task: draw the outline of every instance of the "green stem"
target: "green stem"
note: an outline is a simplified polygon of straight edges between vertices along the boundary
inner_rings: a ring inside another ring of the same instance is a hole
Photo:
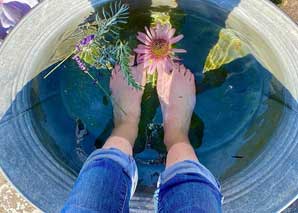
[[[44,75],[44,79],[45,79],[50,75],[58,68],[68,59],[75,53],[73,51],[71,54],[64,59],[57,65],[45,76]]]
[[[110,95],[105,89],[94,77],[89,71],[84,72],[95,82],[104,93],[107,97],[110,97],[111,102],[115,104],[125,115],[127,115],[123,108],[114,100],[112,96],[110,96]]]

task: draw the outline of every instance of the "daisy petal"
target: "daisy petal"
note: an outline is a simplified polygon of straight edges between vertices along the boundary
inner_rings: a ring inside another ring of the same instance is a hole
[[[186,53],[187,51],[183,49],[178,49],[174,48],[171,50],[175,53]]]
[[[167,59],[165,65],[165,71],[169,73],[170,73],[170,72],[172,68],[172,60],[171,59]]]
[[[149,29],[152,36],[152,39],[156,37],[157,35],[157,34],[155,30],[156,29],[154,29],[150,27]]]
[[[183,35],[179,35],[175,37],[171,39],[170,38],[170,43],[173,44],[178,42],[182,39],[183,39],[184,36]]]
[[[148,28],[145,26],[145,30],[147,34],[147,35],[151,40],[152,38],[152,36]]]
[[[158,71],[166,71],[166,61],[168,60],[162,60],[164,61],[160,61],[157,67]]]
[[[154,64],[151,59],[147,60],[144,60],[144,67],[149,67],[153,65]]]
[[[174,28],[170,29],[168,35],[168,39],[171,39],[175,34],[176,30],[177,29]]]
[[[143,54],[151,52],[147,49],[138,47],[139,48],[135,48],[134,51],[135,52],[139,54]]]
[[[167,35],[168,34],[170,29],[171,29],[170,25],[168,24],[165,25],[163,31],[164,29],[164,33],[165,31]]]
[[[149,46],[142,44],[140,44],[136,47],[139,48],[149,50],[150,50]]]
[[[139,32],[138,31],[137,39],[143,43],[147,45],[149,45],[151,41],[151,40],[145,33]]]
[[[175,56],[171,56],[171,59],[175,61],[181,61],[181,59]]]
[[[148,73],[151,74],[153,74],[155,72],[156,68],[156,64],[151,64],[151,65],[148,69]]]

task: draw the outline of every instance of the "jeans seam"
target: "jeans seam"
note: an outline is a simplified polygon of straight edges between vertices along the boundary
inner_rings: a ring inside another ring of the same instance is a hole
[[[126,190],[124,190],[125,196],[121,205],[120,206],[120,212],[123,213],[124,211],[124,207],[126,203],[127,198],[128,190],[129,187],[128,187],[125,179],[123,177],[122,185],[124,185],[124,187],[122,187]],[[125,173],[122,175],[126,175],[126,174],[124,170],[121,172]],[[123,191],[122,192],[123,194]]]

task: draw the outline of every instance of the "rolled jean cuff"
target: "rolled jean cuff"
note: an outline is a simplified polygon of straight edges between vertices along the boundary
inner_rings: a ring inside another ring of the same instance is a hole
[[[98,149],[96,150],[92,153],[90,155],[84,164],[82,168],[80,173],[82,173],[94,162],[101,159],[110,159],[117,163],[122,167],[124,172],[129,176],[132,182],[131,194],[131,198],[132,197],[136,189],[137,184],[138,180],[138,175],[137,166],[135,161],[132,156],[130,156],[126,154],[118,149],[114,148],[110,148],[108,149]]]
[[[165,183],[179,174],[188,174],[193,173],[198,174],[205,178],[207,180],[220,192],[220,188],[221,188],[219,183],[210,171],[200,163],[195,161],[187,160],[175,164],[168,168],[160,175],[159,180],[158,187],[161,185],[165,184]]]

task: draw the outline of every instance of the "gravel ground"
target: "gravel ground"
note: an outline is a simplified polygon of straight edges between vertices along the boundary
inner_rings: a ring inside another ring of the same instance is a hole
[[[29,203],[7,182],[1,172],[0,173],[0,212],[3,213],[7,212],[16,213],[20,212],[25,213],[30,213],[28,212],[36,213],[41,212],[38,210]],[[298,0],[284,0],[283,4],[279,7],[283,10],[297,23],[298,23]],[[291,207],[284,211],[284,213],[297,213],[298,211],[298,201],[296,201]]]
[[[284,0],[283,4],[279,7],[283,10],[297,23],[298,23],[298,0]]]

